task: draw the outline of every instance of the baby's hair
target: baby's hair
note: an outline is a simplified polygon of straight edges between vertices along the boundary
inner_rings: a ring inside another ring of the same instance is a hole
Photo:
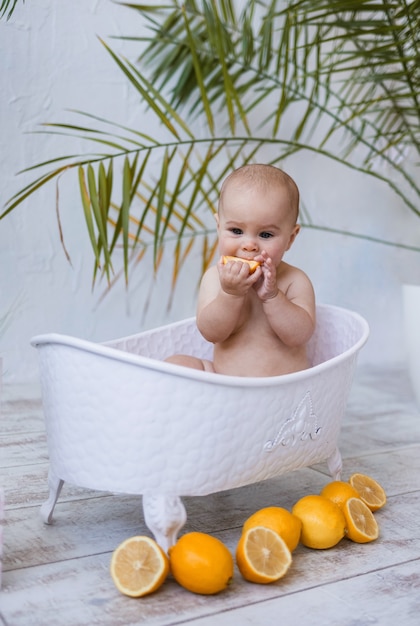
[[[233,171],[224,181],[221,188],[219,203],[219,209],[222,203],[224,190],[232,183],[238,183],[260,188],[263,191],[274,185],[286,187],[289,195],[291,207],[294,213],[295,220],[297,221],[299,212],[299,204],[300,200],[298,187],[293,179],[284,171],[272,165],[264,164],[247,164]]]

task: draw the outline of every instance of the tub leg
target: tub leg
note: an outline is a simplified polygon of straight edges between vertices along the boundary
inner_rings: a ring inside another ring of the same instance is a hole
[[[50,469],[48,474],[49,496],[47,500],[42,504],[41,509],[41,516],[45,524],[51,524],[53,519],[53,512],[62,488],[64,481],[55,476],[55,474]]]
[[[176,542],[178,533],[185,524],[187,517],[185,508],[180,497],[176,496],[155,495],[147,494],[143,496],[143,507],[145,523],[153,534],[155,539],[165,552]]]
[[[336,447],[333,453],[327,460],[328,468],[333,480],[341,480],[342,464],[342,459],[341,454],[338,447]]]

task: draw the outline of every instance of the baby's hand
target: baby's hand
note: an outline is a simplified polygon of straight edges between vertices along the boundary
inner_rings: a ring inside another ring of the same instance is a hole
[[[226,263],[222,257],[217,265],[218,269],[221,286],[224,292],[230,294],[230,295],[241,296],[245,295],[248,291],[258,280],[261,275],[262,271],[260,267],[257,267],[255,271],[250,274],[250,270],[248,264],[240,261],[228,260]]]
[[[279,290],[277,284],[277,275],[276,268],[272,260],[265,251],[262,251],[260,255],[255,260],[261,261],[261,275],[259,280],[255,283],[254,288],[259,298],[264,301],[271,299],[277,296]]]

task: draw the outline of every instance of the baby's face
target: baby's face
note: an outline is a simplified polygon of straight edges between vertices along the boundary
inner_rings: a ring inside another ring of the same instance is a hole
[[[299,229],[295,222],[294,215],[290,205],[289,194],[285,188],[279,188],[269,189],[263,192],[250,188],[240,188],[232,185],[225,189],[217,220],[219,240],[219,248],[220,254],[250,259],[256,258],[264,249],[277,267],[280,263],[285,252],[291,245]]]

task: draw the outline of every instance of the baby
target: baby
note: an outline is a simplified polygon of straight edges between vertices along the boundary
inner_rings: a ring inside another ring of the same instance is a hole
[[[307,275],[299,269],[283,261],[284,253],[291,247],[301,227],[297,224],[299,206],[299,191],[293,179],[283,171],[271,165],[253,164],[243,166],[230,174],[222,185],[216,218],[221,258],[217,264],[209,268],[202,278],[197,305],[197,325],[204,338],[214,344],[213,362],[187,355],[175,355],[168,358],[167,362],[226,375],[247,376],[274,376],[303,370],[309,366],[306,351],[306,345],[315,328],[315,299],[313,287]],[[259,265],[252,273],[247,261],[256,261]]]

